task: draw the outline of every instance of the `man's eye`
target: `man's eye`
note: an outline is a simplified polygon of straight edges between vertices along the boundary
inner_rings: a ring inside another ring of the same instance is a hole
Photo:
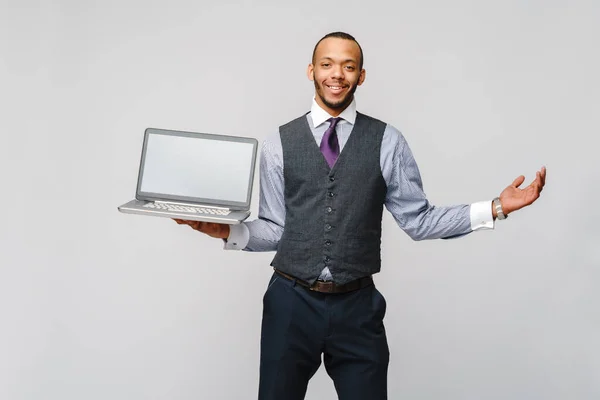
[[[353,66],[346,66],[346,69],[352,71],[355,69]]]
[[[328,67],[331,65],[328,63],[323,63],[322,66],[324,67]]]

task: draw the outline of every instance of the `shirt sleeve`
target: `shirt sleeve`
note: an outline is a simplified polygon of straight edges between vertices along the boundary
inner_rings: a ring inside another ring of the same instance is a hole
[[[385,205],[401,228],[414,240],[420,240],[441,238],[446,239],[460,237],[478,229],[493,229],[493,219],[491,213],[491,201],[487,205],[488,216],[483,202],[470,205],[465,204],[445,207],[440,207],[430,204],[425,194],[422,181],[418,167],[408,144],[402,134],[392,126],[387,125],[382,142],[381,157],[382,173],[387,184],[388,188]]]
[[[484,201],[471,204],[470,212],[471,228],[473,231],[482,230],[487,230],[494,229],[495,225],[492,213],[491,207],[492,201],[490,200],[488,201]]]
[[[271,136],[264,141],[261,149],[260,166],[260,185],[259,214],[257,219],[237,225],[232,225],[229,236],[225,243],[224,248],[230,250],[263,251],[275,251],[282,235],[285,218],[284,189],[283,162],[283,153],[279,133]]]

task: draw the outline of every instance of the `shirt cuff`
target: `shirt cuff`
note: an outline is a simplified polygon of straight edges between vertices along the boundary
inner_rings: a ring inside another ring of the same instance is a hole
[[[245,224],[241,223],[242,224],[230,225],[230,230],[229,237],[225,240],[224,249],[227,250],[240,250],[244,249],[247,245],[249,241],[249,229]]]
[[[494,229],[495,225],[492,213],[492,201],[491,200],[471,204],[470,211],[471,228],[473,231],[482,230],[487,230]]]

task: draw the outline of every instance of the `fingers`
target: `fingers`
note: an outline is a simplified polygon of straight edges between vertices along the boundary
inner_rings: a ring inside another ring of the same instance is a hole
[[[538,186],[540,193],[545,185],[546,179],[546,168],[544,165],[536,174],[536,182]]]
[[[209,222],[196,221],[188,220],[177,219],[173,218],[176,223],[180,225],[188,225],[193,229],[213,237],[218,238],[227,238],[230,233],[230,229],[229,225]]]
[[[536,200],[540,195],[542,191],[545,184],[545,173],[546,175],[545,167],[542,167],[542,169],[536,172],[536,176],[527,189],[529,189],[531,197],[531,202]]]
[[[536,172],[536,176],[533,182],[528,186],[535,188],[537,192],[541,192],[545,186],[546,174],[546,168],[542,167],[539,171]],[[523,184],[525,178],[522,174],[514,180],[511,186],[517,188]]]
[[[197,221],[191,221],[189,225],[191,227],[195,230],[201,230],[200,227],[201,222]]]
[[[525,178],[522,174],[521,176],[517,177],[513,182],[511,186],[515,188],[517,188],[524,182]]]
[[[198,221],[195,226],[194,229],[204,233],[210,233],[212,230],[211,223]]]
[[[182,225],[187,225],[191,227],[196,230],[198,230],[198,224],[200,224],[200,222],[198,221],[187,220],[177,219],[173,218],[173,219],[177,224]]]
[[[202,232],[204,232],[203,225],[201,224],[205,224],[204,222],[196,221],[188,221],[188,225],[193,229]]]
[[[546,179],[546,168],[547,167],[543,166],[540,171],[540,172],[542,187],[545,185]]]

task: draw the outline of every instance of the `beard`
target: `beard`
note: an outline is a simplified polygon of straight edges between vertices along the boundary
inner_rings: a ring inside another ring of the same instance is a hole
[[[315,80],[313,75],[313,81],[315,88],[316,93],[324,104],[331,109],[338,110],[343,110],[352,102],[354,94],[359,84],[356,82],[351,85],[349,90],[345,97],[336,102],[332,102],[327,100],[323,94],[322,86]]]

